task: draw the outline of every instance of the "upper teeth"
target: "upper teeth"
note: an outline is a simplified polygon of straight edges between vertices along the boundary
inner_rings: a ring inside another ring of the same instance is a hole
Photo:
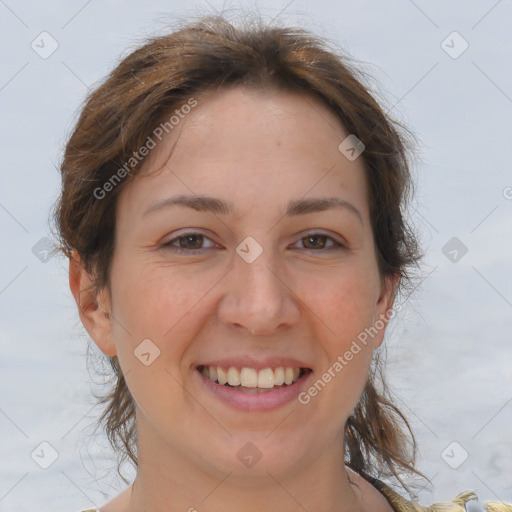
[[[296,381],[300,375],[300,368],[282,367],[261,369],[259,371],[253,368],[243,367],[240,370],[235,367],[229,367],[226,371],[223,367],[206,366],[202,366],[201,371],[203,375],[214,381],[222,385],[227,384],[231,386],[239,386],[251,388],[264,388],[268,389],[283,384],[289,385]]]

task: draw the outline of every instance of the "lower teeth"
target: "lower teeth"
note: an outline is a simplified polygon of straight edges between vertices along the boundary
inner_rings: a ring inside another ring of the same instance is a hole
[[[270,388],[247,387],[241,386],[242,385],[236,386],[232,386],[228,384],[223,385],[232,389],[233,389],[244,392],[251,393],[260,393],[271,392],[271,391],[285,387],[289,386],[284,384],[282,385],[277,385]],[[218,384],[217,380],[215,382]]]
[[[249,393],[254,393],[252,394],[271,392],[276,388],[282,387],[280,386],[276,386],[272,388],[266,388],[268,389],[253,387],[255,388],[251,388],[240,386],[233,386],[227,385],[227,387],[229,387],[238,391]]]
[[[242,386],[238,386],[235,388],[237,391],[241,391],[244,393],[270,393],[274,388],[267,389],[255,388],[245,388]]]

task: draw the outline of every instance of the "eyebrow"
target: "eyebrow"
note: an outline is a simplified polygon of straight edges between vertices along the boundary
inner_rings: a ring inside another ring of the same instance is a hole
[[[200,212],[210,212],[223,215],[233,214],[235,210],[232,203],[220,199],[207,196],[191,196],[181,195],[157,201],[152,204],[144,211],[143,216],[155,211],[170,207],[179,206],[190,208]],[[290,201],[287,206],[285,216],[295,216],[324,211],[334,208],[344,209],[356,215],[361,223],[363,223],[363,219],[359,210],[351,203],[343,199],[336,197],[328,198],[309,198]]]

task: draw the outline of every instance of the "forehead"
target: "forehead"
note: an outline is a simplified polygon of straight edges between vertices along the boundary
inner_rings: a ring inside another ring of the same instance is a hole
[[[279,147],[283,157],[304,156],[314,158],[325,154],[326,148],[332,156],[338,156],[338,139],[347,135],[336,116],[318,100],[308,95],[276,90],[258,90],[239,87],[233,87],[220,92],[208,92],[199,101],[198,107],[184,121],[179,142],[182,146],[175,156],[180,158],[184,143],[188,147],[195,146],[194,154],[187,157],[211,157],[212,153],[220,157],[233,158],[244,156],[250,160],[263,159],[278,152],[274,148]]]
[[[366,199],[366,182],[363,158],[351,162],[338,149],[341,142],[349,135],[333,112],[318,100],[308,95],[272,90],[254,90],[241,87],[237,87],[217,92],[209,92],[197,98],[197,105],[179,120],[153,149],[136,179],[128,185],[121,195],[120,202],[130,202],[130,210],[134,213],[145,208],[148,202],[173,193],[202,194],[216,195],[248,207],[251,202],[279,204],[310,194],[334,196],[337,192],[359,196],[359,203]]]

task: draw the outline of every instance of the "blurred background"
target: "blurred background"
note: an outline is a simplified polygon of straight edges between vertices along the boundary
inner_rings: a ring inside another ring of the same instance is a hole
[[[425,258],[413,290],[387,332],[387,378],[404,412],[410,419],[419,443],[418,466],[433,483],[419,491],[420,504],[450,500],[463,490],[472,489],[484,500],[512,501],[512,172],[512,69],[510,65],[512,1],[371,0],[179,1],[70,1],[0,0],[0,126],[1,140],[0,211],[0,310],[1,320],[0,403],[0,511],[71,511],[103,504],[126,486],[116,475],[116,461],[103,435],[92,428],[98,413],[92,392],[101,390],[101,378],[86,368],[88,337],[81,325],[67,282],[67,260],[53,253],[48,218],[60,188],[59,165],[64,146],[86,94],[128,53],[146,37],[166,32],[178,18],[222,12],[235,22],[248,11],[280,25],[300,26],[335,42],[374,77],[377,96],[387,111],[409,127],[418,137],[418,152],[415,164],[416,192],[410,215],[423,243]]]

